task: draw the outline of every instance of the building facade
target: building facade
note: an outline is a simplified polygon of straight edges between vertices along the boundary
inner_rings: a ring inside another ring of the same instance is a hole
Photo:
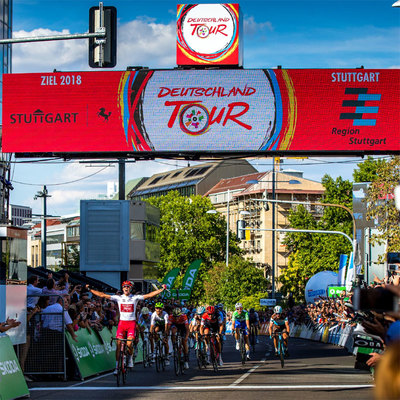
[[[32,208],[27,206],[23,206],[10,204],[9,207],[9,211],[8,213],[11,223],[12,226],[22,227],[23,225],[32,220]]]
[[[287,267],[289,253],[284,243],[285,233],[272,231],[272,203],[267,203],[259,200],[272,199],[273,183],[273,174],[270,172],[258,173],[222,180],[206,193],[217,211],[226,217],[229,203],[229,226],[231,231],[237,232],[237,220],[244,220],[249,230],[246,235],[246,239],[241,241],[240,246],[245,251],[245,257],[254,261],[258,267],[263,269],[265,277],[271,280],[273,259],[272,246],[273,235],[275,234],[275,277],[278,278],[282,270]],[[295,207],[290,201],[303,201],[309,203],[304,206],[315,215],[322,215],[323,209],[311,204],[320,201],[325,189],[321,183],[303,178],[302,173],[294,171],[286,173],[282,171],[275,171],[275,200],[288,201],[288,203],[275,203],[275,229],[285,229],[290,228],[288,218],[290,208]]]

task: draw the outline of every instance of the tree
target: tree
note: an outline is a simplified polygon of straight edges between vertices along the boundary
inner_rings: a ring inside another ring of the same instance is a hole
[[[285,294],[292,293],[296,302],[303,301],[305,287],[309,278],[320,271],[329,270],[337,271],[340,254],[345,254],[352,251],[351,243],[340,235],[311,233],[287,233],[285,243],[291,252],[287,268],[283,270],[279,278],[282,285],[281,291]],[[296,229],[341,231],[352,237],[353,224],[350,213],[344,209],[332,206],[321,206],[322,216],[316,217],[303,206],[301,205],[291,210],[289,216],[290,227]],[[352,183],[339,177],[335,180],[326,174],[321,181],[326,189],[321,203],[339,204],[352,209]]]
[[[160,229],[156,234],[156,239],[160,244],[160,261],[158,270],[159,278],[163,278],[168,271],[176,267],[180,267],[180,273],[174,286],[176,288],[180,287],[186,268],[196,259],[203,260],[196,279],[191,298],[194,301],[199,301],[204,294],[203,282],[208,271],[213,265],[225,259],[226,237],[226,225],[225,218],[219,214],[207,214],[213,207],[210,199],[202,196],[182,197],[177,191],[173,191],[164,196],[151,198],[146,201],[160,209]],[[241,254],[235,234],[230,234],[229,250],[231,255]]]
[[[400,156],[394,156],[389,161],[381,162],[377,170],[377,177],[370,185],[365,200],[367,203],[367,219],[377,221],[377,225],[378,233],[372,235],[370,240],[372,244],[382,244],[387,243],[387,247],[386,252],[400,252],[400,242],[399,211],[396,209],[393,195],[395,187],[399,184],[400,178]],[[386,254],[380,257],[380,262],[384,262]]]
[[[356,165],[359,167],[353,171],[353,178],[355,182],[371,182],[378,178],[378,169],[385,163],[385,159],[375,159],[371,156],[369,156],[362,162]]]
[[[208,273],[205,282],[205,301],[209,304],[213,304],[222,302],[230,309],[234,309],[234,305],[243,298],[250,295],[254,295],[259,292],[267,292],[268,282],[264,277],[263,271],[255,266],[253,262],[236,255],[231,257],[228,267],[222,262],[216,264]]]

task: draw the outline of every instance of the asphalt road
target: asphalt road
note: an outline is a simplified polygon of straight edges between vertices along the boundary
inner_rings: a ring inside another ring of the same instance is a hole
[[[225,363],[217,374],[209,368],[205,370],[199,370],[192,350],[189,368],[183,376],[175,377],[172,364],[163,373],[157,373],[154,367],[145,369],[140,363],[129,374],[125,387],[117,387],[114,376],[109,373],[80,382],[75,381],[65,382],[35,382],[29,383],[31,398],[44,400],[53,399],[61,400],[68,399],[94,399],[98,400],[105,399],[119,400],[136,399],[183,399],[219,399],[224,398],[245,400],[264,398],[268,395],[280,400],[291,399],[320,398],[326,400],[340,399],[365,400],[373,400],[372,376],[367,372],[354,369],[354,356],[350,355],[343,349],[336,346],[292,338],[289,343],[290,357],[286,360],[284,368],[281,368],[280,362],[272,353],[271,341],[262,336],[252,360],[242,366],[238,352],[234,348],[233,337],[228,337],[225,345],[223,357]]]

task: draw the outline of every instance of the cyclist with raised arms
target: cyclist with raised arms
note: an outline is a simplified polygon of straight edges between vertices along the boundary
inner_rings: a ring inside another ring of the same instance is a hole
[[[89,285],[86,285],[87,289],[94,295],[100,297],[112,300],[117,302],[120,314],[120,318],[116,335],[117,339],[124,339],[126,332],[127,343],[127,347],[129,355],[128,360],[128,367],[132,368],[133,366],[132,354],[133,350],[132,343],[135,338],[136,324],[136,308],[138,302],[156,296],[165,290],[166,284],[160,289],[144,295],[134,295],[130,293],[134,285],[129,281],[124,281],[122,284],[123,295],[111,295],[95,290],[89,288]],[[120,353],[121,344],[120,340],[117,340],[116,360],[116,367],[113,374],[118,374],[118,361]]]
[[[166,330],[167,336],[171,330],[172,335],[172,341],[174,344],[177,332],[181,335],[182,339],[184,355],[184,368],[187,369],[189,368],[188,357],[188,347],[189,325],[188,320],[186,315],[182,314],[182,310],[177,307],[172,310],[172,314],[169,317],[167,326]]]
[[[168,313],[164,311],[164,304],[161,302],[157,302],[155,305],[155,311],[156,312],[152,313],[150,325],[150,330],[151,336],[150,334],[151,347],[153,355],[153,362],[155,358],[154,349],[154,335],[159,334],[157,332],[164,333],[164,340],[163,338],[165,349],[165,353],[167,357],[165,361],[165,365],[170,365],[169,356],[169,349],[168,340],[166,332],[166,327],[168,323]]]
[[[248,312],[243,309],[243,305],[240,303],[236,303],[235,307],[235,311],[232,316],[232,333],[235,337],[236,341],[236,350],[240,350],[239,339],[239,329],[242,329],[243,331],[245,342],[246,352],[246,356],[247,360],[250,360],[250,353],[249,338],[248,336],[250,328],[249,316]]]
[[[221,340],[223,329],[223,324],[221,316],[218,310],[216,310],[214,306],[208,306],[205,313],[203,314],[201,319],[200,334],[202,335],[208,335],[210,332],[217,334],[216,339],[217,340],[219,357],[218,362],[221,367],[223,364],[221,353]],[[206,339],[207,348],[208,356],[208,361],[210,361],[209,350],[210,338],[207,336]]]
[[[289,355],[288,350],[288,339],[290,331],[289,323],[287,317],[282,316],[282,307],[278,305],[274,307],[274,313],[271,317],[269,325],[269,334],[271,339],[273,335],[274,346],[275,348],[275,356],[278,356],[278,352],[277,348],[278,344],[277,342],[277,338],[275,334],[278,331],[282,332],[283,339],[286,349],[285,356],[288,357]]]

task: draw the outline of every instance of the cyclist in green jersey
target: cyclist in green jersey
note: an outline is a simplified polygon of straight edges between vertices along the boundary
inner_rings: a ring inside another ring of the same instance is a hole
[[[240,303],[235,304],[235,311],[232,316],[232,334],[234,334],[236,341],[236,348],[238,351],[240,347],[239,342],[239,329],[243,329],[244,339],[245,337],[246,356],[247,360],[250,360],[250,352],[249,339],[248,335],[250,328],[249,316],[248,312],[243,309],[243,305]]]

